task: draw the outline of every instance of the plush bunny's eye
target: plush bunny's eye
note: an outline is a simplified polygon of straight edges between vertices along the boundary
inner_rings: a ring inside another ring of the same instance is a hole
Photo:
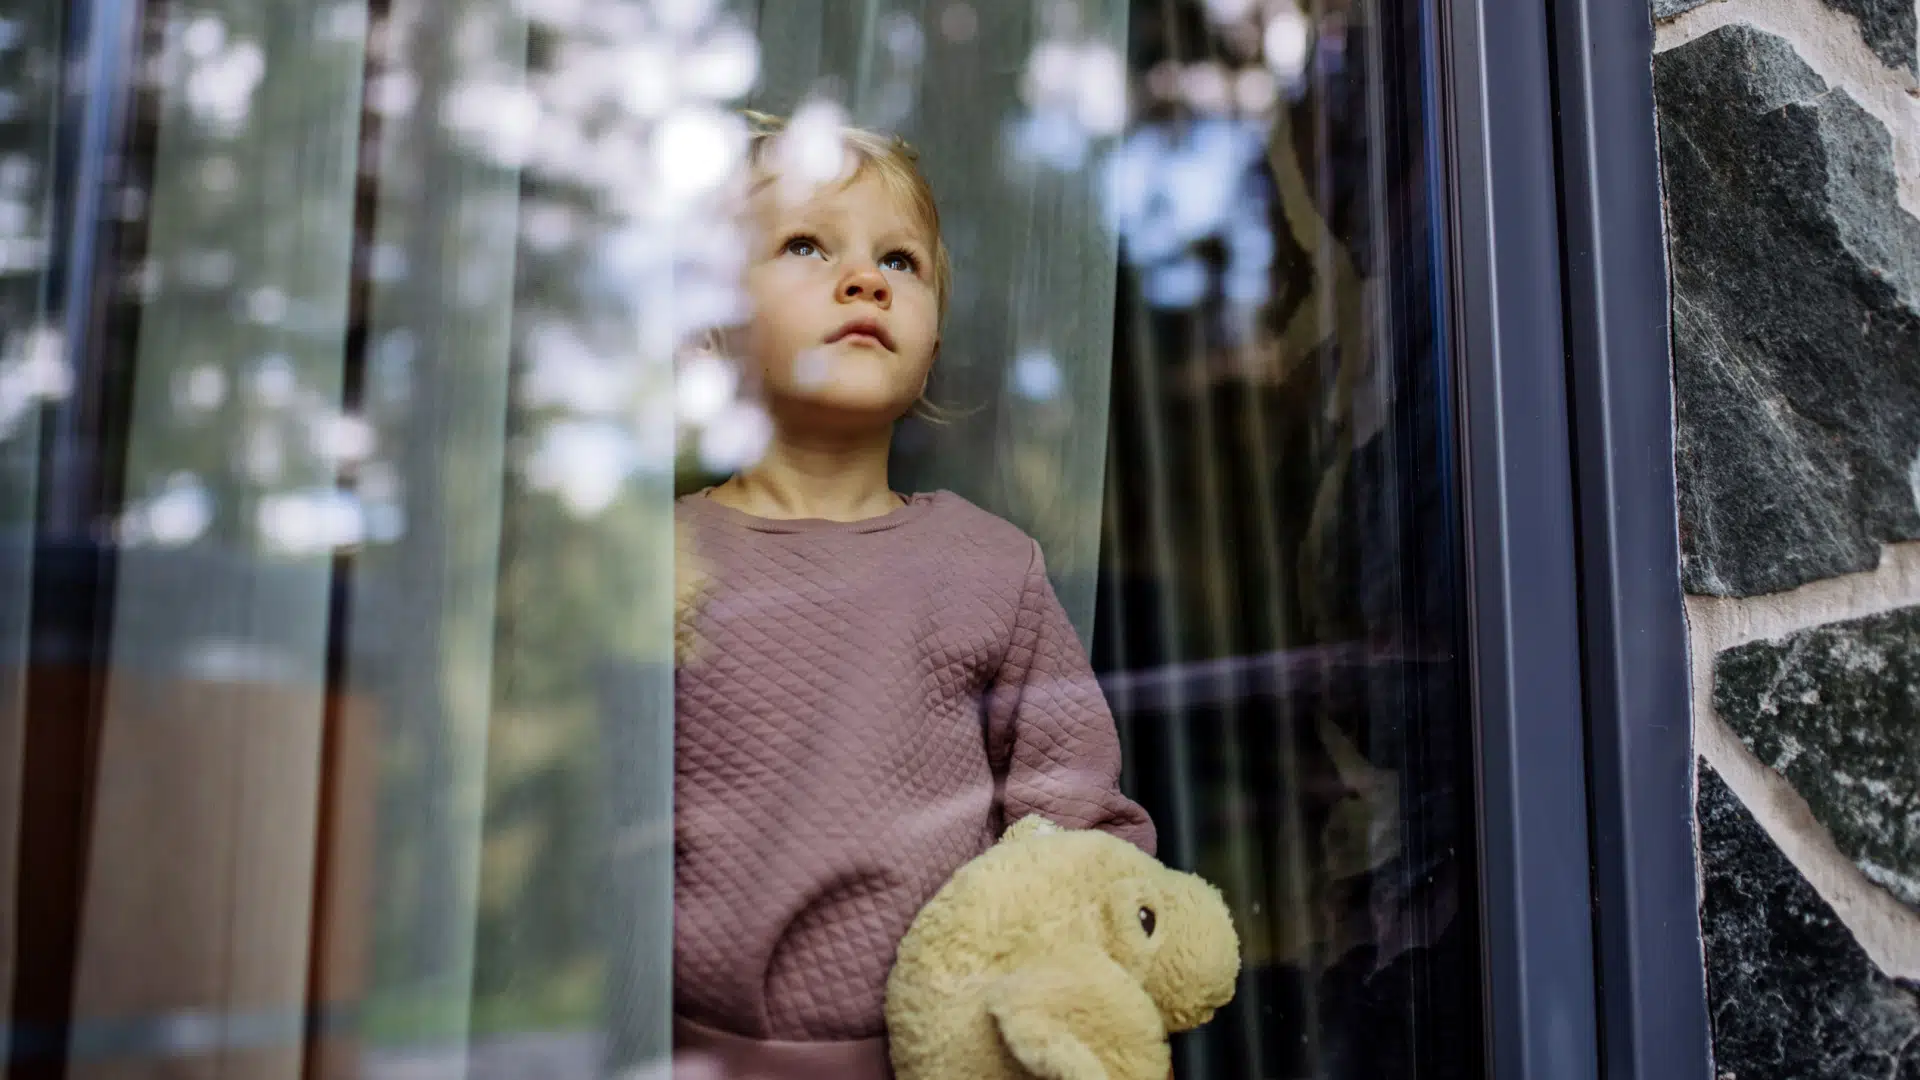
[[[1156,931],[1157,921],[1155,913],[1151,908],[1142,906],[1137,913],[1143,930],[1147,937],[1152,937]]]

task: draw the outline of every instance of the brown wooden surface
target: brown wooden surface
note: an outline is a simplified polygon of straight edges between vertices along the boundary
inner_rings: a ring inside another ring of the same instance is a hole
[[[16,1024],[44,1030],[128,1020],[145,1025],[166,1017],[270,1016],[294,1023],[318,1010],[335,1013],[355,1007],[366,980],[377,770],[372,711],[363,704],[324,701],[319,687],[276,687],[227,682],[157,682],[115,672],[92,710],[90,674],[82,669],[34,669],[24,739],[19,888],[8,893],[22,950],[13,974]],[[337,1034],[310,1048],[292,1034],[285,1044],[164,1057],[147,1055],[79,1060],[64,1069],[48,1059],[15,1061],[8,1073],[13,1078],[228,1077],[268,1080],[355,1074],[352,1040]]]
[[[325,1017],[346,1016],[357,1007],[370,983],[369,959],[373,928],[378,763],[377,713],[366,701],[335,696],[330,700],[323,772],[319,869],[316,892],[310,998]],[[308,1047],[307,1077],[311,1080],[352,1080],[360,1075],[359,1043],[350,1028],[327,1030]]]

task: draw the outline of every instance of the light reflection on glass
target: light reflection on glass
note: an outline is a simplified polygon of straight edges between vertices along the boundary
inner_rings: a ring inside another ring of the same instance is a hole
[[[652,655],[660,619],[635,597],[672,552],[645,542],[669,482],[751,466],[769,444],[772,423],[712,333],[745,322],[743,236],[730,216],[749,126],[739,107],[804,45],[758,34],[744,4],[712,0],[453,0],[445,4],[347,2],[290,13],[229,2],[153,5],[139,115],[167,156],[143,148],[115,184],[111,214],[143,242],[108,254],[118,364],[135,360],[123,329],[163,301],[192,345],[145,358],[154,392],[139,403],[87,400],[95,414],[134,409],[165,455],[106,465],[96,517],[78,522],[133,552],[182,555],[188,577],[223,559],[362,588],[346,600],[310,587],[318,615],[286,632],[304,642],[303,670],[348,670],[356,701],[324,705],[330,733],[361,709],[378,713],[353,798],[378,811],[366,912],[365,1075],[459,1075],[470,1037],[593,1026],[610,962],[595,921],[599,752],[628,734],[608,658]],[[962,426],[988,397],[999,412],[947,444],[910,422],[900,440],[1017,507],[1062,557],[1083,627],[1093,616],[1108,419],[1134,407],[1107,385],[1115,251],[1151,320],[1195,317],[1209,349],[1268,375],[1318,359],[1347,386],[1345,401],[1284,402],[1297,445],[1250,447],[1244,457],[1331,455],[1316,424],[1343,425],[1364,445],[1390,421],[1351,315],[1378,302],[1326,217],[1325,178],[1274,172],[1311,84],[1351,65],[1343,16],[1291,0],[1184,0],[1178,6],[1218,42],[1133,69],[1113,7],[1052,0],[1016,32],[993,3],[925,2],[831,7],[863,29],[853,58],[820,41],[821,68],[781,82],[793,123],[771,152],[789,200],[847,173],[839,127],[853,119],[926,137],[935,188],[962,206],[947,224],[961,264],[951,358]],[[1330,825],[1341,873],[1395,857],[1400,774],[1371,764],[1337,731],[1320,733],[1346,791]],[[74,391],[70,344],[57,324],[0,325],[0,442]],[[266,171],[289,156],[278,126],[322,123],[350,137],[314,140],[312,165],[357,174],[325,210],[262,216]],[[10,148],[0,155],[0,273],[40,272],[50,251],[38,221],[45,162]],[[188,649],[236,683],[288,668],[263,645],[217,641]],[[1210,376],[1153,385],[1153,409],[1205,411]],[[255,629],[272,621],[276,593],[251,578],[228,589]],[[1267,307],[1309,260],[1334,266],[1290,297],[1295,326],[1271,326]],[[352,266],[352,288],[284,252],[319,246]],[[1324,542],[1319,531],[1293,551],[1251,544],[1301,578]],[[1218,820],[1244,832],[1260,819],[1244,790],[1228,797]],[[957,49],[993,58],[959,70],[1006,86],[949,86]],[[0,19],[3,83],[26,31]],[[568,1057],[587,1075],[603,1056],[569,1042]],[[1347,497],[1329,480],[1315,518]],[[655,853],[660,837],[636,828],[635,852]],[[1275,954],[1306,955],[1305,937],[1275,944]],[[990,88],[1006,106],[967,111]],[[342,625],[366,638],[324,643]]]

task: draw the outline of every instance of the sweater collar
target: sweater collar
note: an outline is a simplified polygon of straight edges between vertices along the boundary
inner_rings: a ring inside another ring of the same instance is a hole
[[[941,493],[921,493],[910,496],[906,504],[885,514],[855,521],[839,521],[815,518],[781,519],[758,517],[730,507],[709,497],[710,487],[679,498],[678,506],[689,515],[725,528],[768,534],[865,534],[891,530],[919,519],[934,507]]]

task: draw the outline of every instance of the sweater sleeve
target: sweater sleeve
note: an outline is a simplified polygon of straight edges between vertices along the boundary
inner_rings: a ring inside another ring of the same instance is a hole
[[[1126,839],[1151,854],[1155,849],[1155,829],[1144,809],[1122,794],[1119,785],[1121,753],[1114,720],[1071,623],[1047,579],[1043,559],[1036,542],[1025,579],[1007,653],[989,689],[987,706],[990,740],[1001,781],[1004,821],[1010,823],[1036,813],[1067,827],[1101,829]]]

